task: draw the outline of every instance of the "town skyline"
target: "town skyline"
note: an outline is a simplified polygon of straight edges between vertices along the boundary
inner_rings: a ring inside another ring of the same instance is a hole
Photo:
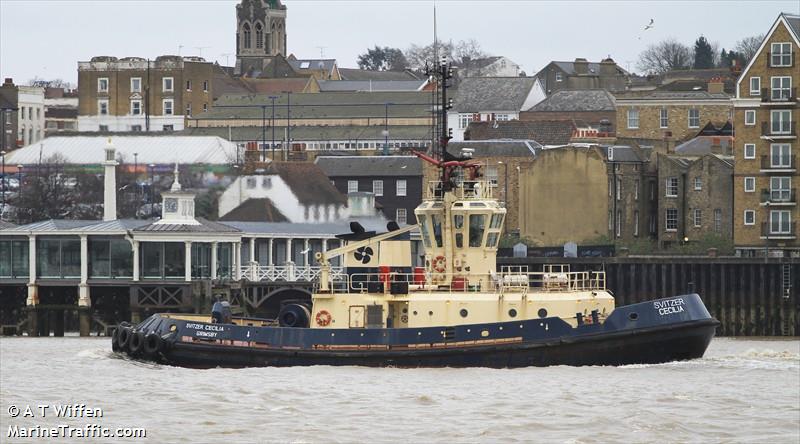
[[[616,2],[609,5],[583,2],[569,2],[582,7],[583,14],[574,15],[574,8],[550,2],[494,2],[489,10],[465,10],[464,6],[474,1],[436,1],[439,38],[443,40],[476,40],[488,55],[504,55],[518,64],[530,76],[552,60],[571,60],[580,56],[596,62],[610,55],[623,68],[636,73],[637,55],[649,45],[673,37],[690,47],[701,34],[721,48],[731,49],[741,37],[761,34],[765,25],[779,12],[799,12],[795,2],[787,1],[758,2],[715,2],[704,4],[681,2]],[[201,55],[207,60],[230,66],[235,62],[235,43],[231,37],[235,29],[234,0],[194,2],[115,2],[102,3],[37,1],[29,2],[3,0],[0,4],[0,74],[24,83],[34,78],[61,79],[77,86],[77,62],[99,55],[152,57],[168,54]],[[375,45],[407,49],[411,44],[424,45],[433,40],[433,1],[405,2],[327,2],[285,1],[288,9],[287,27],[288,52],[302,58],[333,58],[342,67],[356,67],[356,57]],[[94,22],[113,14],[131,17],[141,12],[146,13],[152,35],[134,38],[143,28],[140,21],[125,20],[114,23],[115,34],[98,39],[94,28],[85,28],[86,20]],[[602,37],[587,39],[584,33],[562,32],[556,40],[549,37],[561,31],[568,19],[576,22],[568,29],[585,29],[598,21],[614,25]],[[23,17],[34,13],[49,24],[47,32],[24,40],[12,37],[25,34]],[[379,17],[382,13],[394,18],[388,22],[361,22],[358,33],[338,26],[352,19],[356,6],[365,17]],[[505,21],[504,29],[524,27],[528,17],[533,17],[529,34],[530,40],[508,38],[513,35],[492,31]],[[50,36],[57,36],[63,47],[55,50]],[[690,4],[694,11],[687,16],[683,7]],[[655,21],[653,28],[643,31],[651,18]],[[409,33],[407,23],[414,23],[413,32]],[[546,45],[534,45],[538,41],[547,41]],[[173,19],[182,13],[185,20]],[[719,20],[709,21],[708,16],[715,16]],[[186,5],[203,6],[188,9]]]

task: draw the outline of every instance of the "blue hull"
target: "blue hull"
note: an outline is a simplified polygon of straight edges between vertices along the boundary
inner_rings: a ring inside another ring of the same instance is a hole
[[[621,365],[641,363],[658,363],[702,357],[720,322],[711,317],[697,294],[690,294],[616,308],[603,324],[591,324],[573,327],[558,317],[519,321],[446,327],[382,329],[322,329],[243,326],[192,322],[166,318],[155,315],[125,333],[115,333],[113,347],[136,357],[174,365],[203,368],[222,367],[333,365],[394,366],[399,367],[487,367],[502,368],[559,365]]]

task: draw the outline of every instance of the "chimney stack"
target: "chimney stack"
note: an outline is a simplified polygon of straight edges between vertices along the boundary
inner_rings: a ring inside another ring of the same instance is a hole
[[[724,80],[720,77],[714,77],[709,80],[707,89],[710,94],[720,94],[724,92]]]
[[[574,68],[576,73],[580,75],[583,75],[588,74],[588,61],[584,58],[576,58],[574,62]]]
[[[110,138],[105,149],[104,172],[104,212],[103,221],[111,221],[117,219],[116,186],[116,166],[117,166],[115,149]]]

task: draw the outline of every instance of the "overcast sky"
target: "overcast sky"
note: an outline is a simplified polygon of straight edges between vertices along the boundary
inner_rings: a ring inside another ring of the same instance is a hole
[[[610,54],[621,66],[635,70],[637,56],[647,45],[671,36],[689,45],[701,34],[725,48],[732,48],[740,38],[766,32],[780,12],[800,13],[799,1],[582,1],[492,1],[436,0],[439,37],[456,40],[476,39],[488,54],[508,56],[531,75],[552,60],[572,60],[579,56],[596,62]],[[233,64],[235,59],[235,0],[135,0],[76,1],[66,0],[0,0],[0,77],[14,77],[16,83],[25,83],[36,76],[48,79],[58,78],[77,83],[77,63],[97,55],[153,57],[167,54],[198,55],[200,51],[207,60]],[[284,0],[288,8],[287,26],[288,50],[300,58],[324,57],[337,59],[340,67],[356,67],[356,56],[375,44],[406,49],[411,43],[424,44],[432,41],[433,0],[388,1]],[[653,30],[641,31],[651,18],[656,21]]]

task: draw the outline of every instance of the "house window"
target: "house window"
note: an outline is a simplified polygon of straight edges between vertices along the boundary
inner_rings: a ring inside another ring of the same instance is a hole
[[[614,220],[613,218],[613,214],[611,210],[609,210],[608,213],[608,229],[610,232],[613,228],[613,224]]]
[[[98,92],[108,92],[109,86],[109,82],[108,78],[102,77],[103,78],[98,78]]]
[[[398,208],[396,211],[396,216],[395,221],[399,224],[406,224],[407,222],[407,210],[404,208]]]
[[[162,80],[162,90],[166,92],[170,92],[174,91],[174,85],[173,78],[171,77],[164,77]]]
[[[755,192],[755,177],[745,177],[744,180],[744,192]]]
[[[174,101],[171,99],[167,99],[163,100],[163,114],[166,115],[173,115],[173,109]]]
[[[383,196],[383,181],[381,180],[374,180],[373,183],[373,193],[376,197]]]
[[[616,237],[621,237],[622,216],[621,212],[619,209],[616,214]]]
[[[666,208],[666,223],[665,227],[666,231],[677,231],[678,225],[678,210],[674,208]]]
[[[792,66],[792,60],[791,43],[787,42],[782,43],[771,43],[770,65],[773,67],[788,67]]]
[[[109,113],[109,101],[105,99],[101,100],[98,100],[98,114],[101,115],[108,115]]]
[[[131,114],[135,116],[141,114],[141,100],[131,100]]]
[[[396,182],[396,196],[406,196],[407,194],[407,181],[404,179],[398,179]]]
[[[187,80],[186,83],[186,91],[191,91],[192,89],[192,82],[191,80]]]
[[[665,197],[678,197],[678,177],[668,177],[666,180],[666,192]]]
[[[787,168],[791,167],[791,144],[771,144],[770,149],[770,164],[772,167]]]
[[[562,82],[563,80],[563,76],[561,72],[560,71],[556,71],[555,74],[555,81],[558,82]]]
[[[668,110],[665,108],[661,108],[660,111],[660,128],[668,128]]]
[[[700,177],[696,177],[695,179],[694,177],[694,191],[695,189],[697,191],[702,190],[702,180]]]
[[[634,184],[634,199],[638,201],[639,199],[639,193],[640,183],[639,179],[635,179]]]
[[[755,151],[756,147],[755,144],[744,144],[744,158],[747,159],[755,159],[756,155],[755,156]]]
[[[744,213],[744,225],[754,225],[755,223],[755,211],[753,210],[745,210]]]
[[[203,106],[203,112],[207,112],[208,111],[208,107],[207,103],[204,103]]]
[[[203,81],[203,90],[204,92],[208,92],[208,81],[206,80],[207,81]]]
[[[498,166],[488,166],[485,171],[485,177],[491,186],[497,186],[498,182]]]
[[[700,114],[699,109],[693,108],[694,109],[689,109],[688,114],[688,128],[699,128],[700,124]]]
[[[752,126],[756,124],[756,111],[754,110],[745,110],[745,125],[750,126]]]
[[[131,131],[134,132],[141,132],[142,130],[142,126],[140,125],[132,125],[131,127]]]
[[[791,177],[772,177],[770,180],[770,202],[791,202]]]
[[[694,209],[693,212],[693,221],[694,227],[701,227],[702,225],[702,211],[699,209]]]
[[[792,78],[787,76],[780,77],[771,77],[771,100],[776,101],[788,101],[790,97],[791,86],[791,82]]]
[[[99,125],[99,131],[102,132],[108,132],[109,130],[109,129],[108,125]]]
[[[715,209],[714,212],[714,231],[718,233],[720,233],[722,229],[722,210],[720,209]]]
[[[638,238],[639,232],[639,211],[637,210],[638,211],[634,211],[634,228],[633,226],[634,231],[633,235]]]
[[[774,210],[770,212],[770,234],[791,234],[791,215],[790,211],[786,210]]]
[[[166,132],[170,132],[174,130],[174,125],[170,124],[168,125],[164,125],[162,126],[162,130]]]
[[[469,124],[472,120],[472,114],[459,114],[459,129],[463,129],[467,128]]]
[[[627,129],[639,129],[639,111],[635,109],[631,109],[627,111]]]
[[[347,192],[350,193],[354,193],[358,192],[359,187],[358,186],[358,181],[356,180],[348,180],[347,185]]]
[[[495,116],[495,120],[498,121],[506,121],[510,120],[508,114],[496,114]]]
[[[621,200],[622,185],[621,180],[618,176],[616,179],[616,200]]]
[[[791,129],[792,110],[772,110],[771,113],[771,134],[791,134]]]
[[[246,188],[249,189],[255,189],[257,185],[257,181],[256,178],[250,177],[249,176],[246,180]]]
[[[760,94],[760,77],[750,77],[750,95],[753,96],[759,96]]]
[[[141,91],[141,78],[139,77],[134,77],[130,79],[130,88],[132,93],[140,93]]]
[[[191,116],[192,114],[192,107],[191,102],[187,102],[185,110],[185,113],[187,116]]]

